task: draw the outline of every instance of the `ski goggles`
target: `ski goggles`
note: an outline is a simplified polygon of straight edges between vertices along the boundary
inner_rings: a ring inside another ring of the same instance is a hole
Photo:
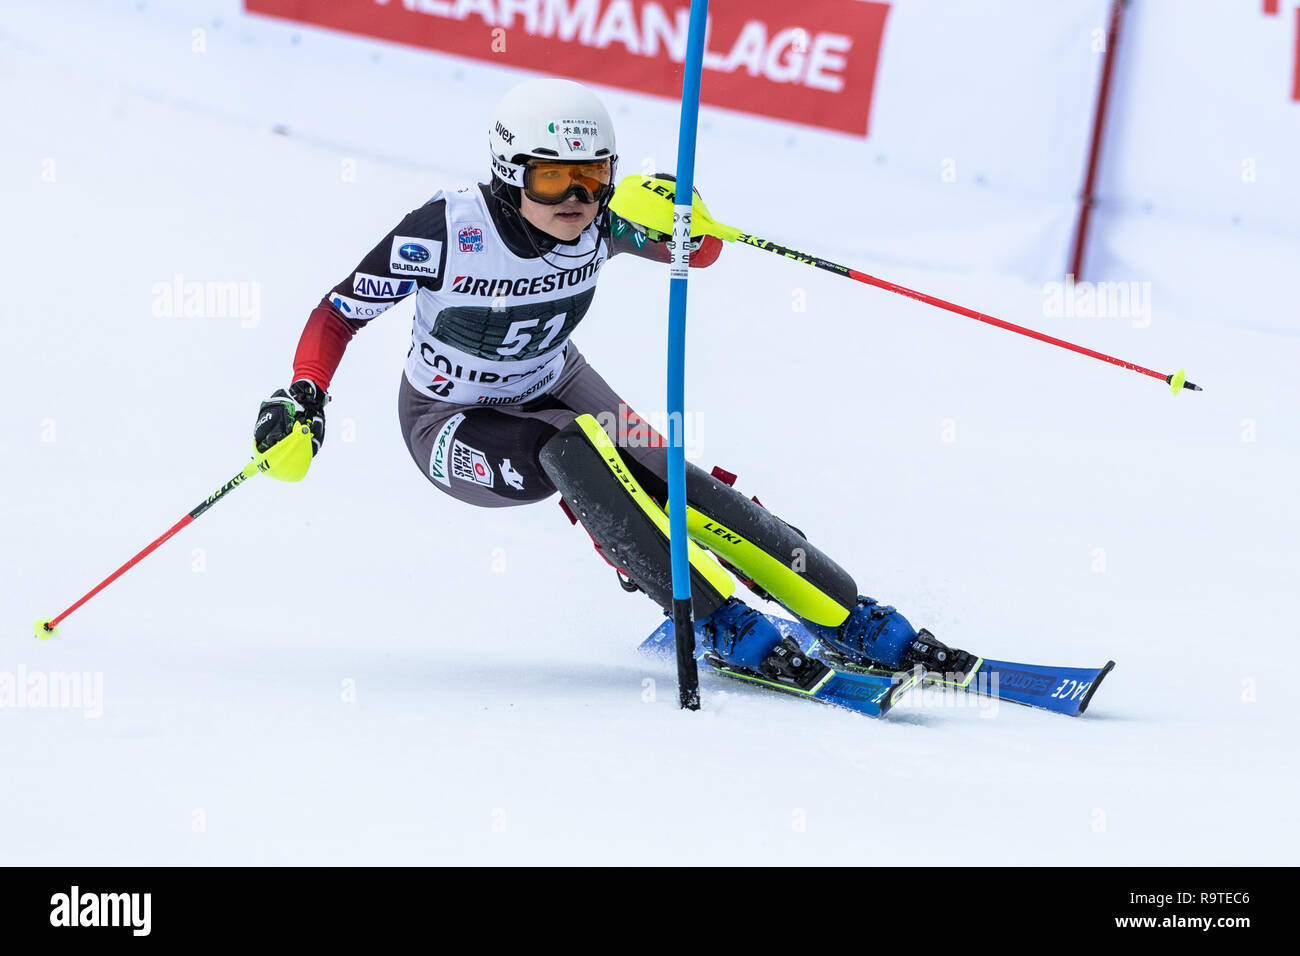
[[[559,204],[573,194],[582,202],[604,202],[611,193],[613,172],[611,159],[606,158],[601,160],[578,162],[531,160],[524,166],[523,185],[524,193],[535,202],[547,205]]]

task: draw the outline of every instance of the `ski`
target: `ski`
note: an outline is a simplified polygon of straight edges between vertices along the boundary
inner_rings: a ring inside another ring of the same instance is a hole
[[[1083,715],[1105,676],[1116,666],[1112,660],[1099,669],[1029,664],[980,658],[974,670],[961,676],[933,672],[896,674],[883,668],[862,667],[843,659],[797,622],[765,614],[782,634],[793,638],[807,656],[826,665],[832,676],[815,692],[778,684],[748,671],[732,668],[705,652],[699,628],[696,632],[698,658],[726,676],[817,699],[873,716],[882,716],[901,695],[919,682],[948,689],[965,691],[1071,716]],[[675,645],[670,621],[665,621],[639,647],[644,653],[671,654]]]
[[[923,682],[928,685],[975,693],[1071,716],[1078,716],[1084,713],[1102,680],[1116,665],[1110,660],[1102,668],[1084,668],[1029,664],[979,658],[975,668],[966,674],[924,673]],[[879,668],[864,668],[844,660],[798,624],[794,624],[793,631],[802,649],[811,656],[826,661],[843,670],[855,673],[884,675],[892,672]]]
[[[832,666],[813,653],[807,656],[818,665],[802,687],[740,668],[733,667],[705,650],[701,628],[696,624],[696,659],[706,664],[721,675],[756,686],[821,702],[873,717],[883,717],[901,696],[918,683],[917,676],[874,673],[856,669],[851,671]],[[672,621],[667,619],[639,646],[642,652],[659,656],[668,656],[674,654],[675,644]],[[785,635],[798,639],[787,627],[791,622],[771,618]]]

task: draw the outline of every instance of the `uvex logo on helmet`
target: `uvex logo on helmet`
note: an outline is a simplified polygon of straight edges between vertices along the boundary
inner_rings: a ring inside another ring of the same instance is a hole
[[[496,155],[492,155],[492,163],[495,174],[504,181],[516,184],[519,182],[519,167],[503,162]]]
[[[528,158],[542,160],[609,160],[613,177],[617,156],[614,125],[608,111],[595,93],[578,82],[556,78],[538,78],[520,83],[508,91],[496,106],[489,127],[489,143],[495,177],[503,184],[525,187],[524,161]]]

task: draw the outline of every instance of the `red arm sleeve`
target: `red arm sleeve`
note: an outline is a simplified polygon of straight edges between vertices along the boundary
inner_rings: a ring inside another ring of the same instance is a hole
[[[309,379],[323,390],[327,390],[355,330],[325,299],[312,311],[303,330],[294,358],[293,380]]]

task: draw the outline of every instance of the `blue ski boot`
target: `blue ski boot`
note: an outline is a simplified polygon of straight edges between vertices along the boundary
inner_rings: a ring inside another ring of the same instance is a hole
[[[850,664],[867,667],[875,666],[898,670],[909,670],[918,665],[929,671],[966,673],[979,659],[964,651],[949,648],[924,629],[918,631],[894,607],[882,605],[870,597],[859,596],[847,619],[837,627],[817,624],[806,620],[801,621],[823,644],[831,657],[839,658]]]
[[[714,612],[698,622],[707,653],[729,667],[747,671],[772,681],[806,689],[818,684],[829,669],[826,665],[805,655],[793,637],[783,636],[765,616],[733,596]]]

